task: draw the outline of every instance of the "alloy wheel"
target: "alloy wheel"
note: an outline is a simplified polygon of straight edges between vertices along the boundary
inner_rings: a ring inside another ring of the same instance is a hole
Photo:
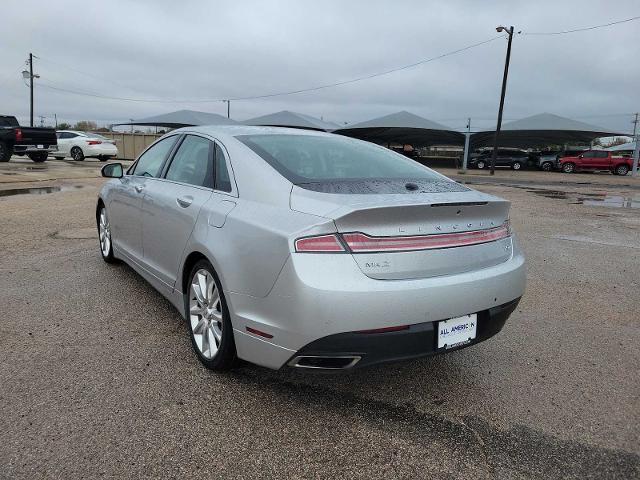
[[[199,351],[205,359],[211,359],[215,357],[221,345],[223,322],[222,306],[219,289],[213,276],[207,269],[199,269],[193,276],[191,281],[189,303],[189,318],[194,340]]]
[[[80,161],[84,160],[84,156],[82,151],[80,148],[76,147],[74,147],[71,151],[71,155],[74,161]]]
[[[100,212],[99,223],[99,235],[101,251],[103,256],[108,257],[110,253],[111,245],[111,234],[110,225],[104,208],[102,208]]]

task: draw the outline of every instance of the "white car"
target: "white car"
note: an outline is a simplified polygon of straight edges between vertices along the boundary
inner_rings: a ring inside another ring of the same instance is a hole
[[[57,138],[58,149],[54,154],[55,158],[60,160],[70,156],[74,160],[81,161],[87,158],[96,158],[101,161],[105,161],[118,155],[118,151],[114,140],[102,136],[98,134],[86,132],[65,130],[56,132]]]

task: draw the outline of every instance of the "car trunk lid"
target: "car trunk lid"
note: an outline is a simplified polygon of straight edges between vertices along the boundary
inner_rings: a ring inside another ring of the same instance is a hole
[[[454,182],[448,182],[450,186],[430,188],[436,192],[420,190],[414,192],[383,194],[340,194],[314,191],[294,186],[291,195],[291,209],[331,218],[342,238],[351,248],[353,257],[364,274],[372,278],[384,280],[414,279],[459,273],[486,268],[506,261],[511,255],[511,239],[505,232],[510,202],[472,190]]]

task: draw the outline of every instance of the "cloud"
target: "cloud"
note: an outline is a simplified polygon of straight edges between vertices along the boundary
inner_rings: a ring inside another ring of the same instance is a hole
[[[42,79],[36,90],[36,114],[50,116],[56,112],[60,120],[95,119],[105,124],[184,108],[225,113],[225,103],[143,103],[95,98],[47,89],[43,85],[110,96],[152,99],[210,99],[257,95],[309,87],[349,79],[408,64],[490,38],[500,22],[524,31],[552,31],[603,23],[639,14],[636,0],[620,0],[615,10],[605,2],[557,1],[520,2],[506,1],[481,2],[371,1],[180,1],[43,2],[27,0],[3,4],[3,28],[0,34],[0,101],[4,112],[25,119],[28,114],[28,91],[19,75],[29,50],[42,58],[34,63]],[[548,111],[609,127],[630,130],[629,116],[611,116],[640,110],[640,94],[636,86],[640,73],[637,52],[640,36],[638,21],[603,29],[554,37],[515,36],[504,117],[513,119]],[[473,126],[490,127],[495,123],[506,44],[502,39],[462,53],[390,75],[343,86],[290,96],[231,102],[232,117],[242,119],[288,108],[341,123],[358,121],[404,109],[461,129],[470,115]]]

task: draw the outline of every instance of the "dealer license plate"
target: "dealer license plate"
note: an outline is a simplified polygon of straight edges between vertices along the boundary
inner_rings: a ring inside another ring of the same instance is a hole
[[[477,315],[476,313],[438,322],[438,349],[443,348],[447,349],[462,345],[469,343],[476,338],[477,320]]]

